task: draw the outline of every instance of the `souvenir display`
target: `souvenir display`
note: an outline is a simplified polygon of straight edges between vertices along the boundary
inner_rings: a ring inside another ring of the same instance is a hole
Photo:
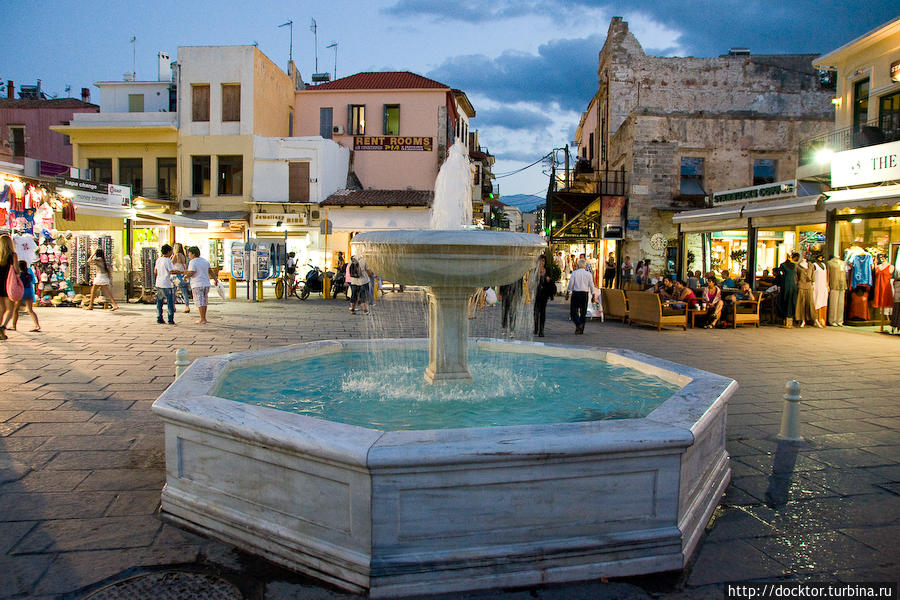
[[[155,288],[155,277],[153,272],[156,261],[158,257],[158,251],[156,248],[146,247],[141,249],[142,281],[142,285],[145,290],[149,290]]]

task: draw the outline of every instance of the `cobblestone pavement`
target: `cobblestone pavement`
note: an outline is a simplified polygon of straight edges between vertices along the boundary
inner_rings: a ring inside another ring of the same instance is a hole
[[[177,314],[177,326],[156,325],[152,306],[125,305],[119,310],[40,309],[43,333],[10,332],[0,354],[0,597],[81,598],[128,577],[172,568],[215,575],[237,585],[246,598],[352,598],[239,552],[224,544],[182,531],[159,519],[159,494],[165,478],[162,424],[149,410],[154,399],[173,379],[174,351],[183,346],[195,357],[319,339],[374,336],[421,337],[425,335],[422,293],[412,291],[383,298],[372,317],[349,315],[344,301],[213,302],[208,326],[193,325],[194,314]],[[722,598],[722,582],[742,580],[897,581],[900,565],[896,539],[900,539],[900,337],[853,329],[760,329],[664,331],[592,321],[583,336],[575,336],[562,301],[549,305],[546,341],[594,346],[621,346],[735,378],[741,385],[729,408],[727,447],[732,457],[733,479],[692,565],[681,573],[531,589],[470,594],[470,598]],[[801,382],[803,446],[776,443],[786,380]],[[500,308],[492,308],[471,321],[473,335],[499,335]],[[31,329],[27,315],[19,329]]]

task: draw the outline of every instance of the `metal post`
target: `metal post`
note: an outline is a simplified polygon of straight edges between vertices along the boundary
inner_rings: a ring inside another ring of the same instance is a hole
[[[180,348],[176,351],[175,370],[175,378],[177,379],[191,363],[188,352],[185,348]]]
[[[799,413],[801,397],[800,394],[800,384],[795,380],[790,380],[785,384],[784,405],[780,430],[777,436],[779,440],[790,441],[804,441],[799,432]]]

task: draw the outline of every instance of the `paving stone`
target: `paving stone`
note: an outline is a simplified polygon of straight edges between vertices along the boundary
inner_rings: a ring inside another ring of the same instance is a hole
[[[71,491],[89,475],[84,471],[58,471],[42,470],[38,471],[30,470],[21,478],[0,486],[0,493],[29,492],[64,492]]]
[[[77,486],[78,490],[90,491],[117,490],[161,490],[165,482],[165,475],[162,469],[105,469],[92,472]]]
[[[18,436],[37,436],[46,437],[58,435],[95,435],[103,431],[107,425],[103,423],[95,423],[85,422],[83,423],[29,423],[15,430],[11,435]]]
[[[58,453],[49,463],[46,468],[58,470],[85,469],[93,470],[98,469],[135,469],[151,467],[160,467],[164,465],[164,453],[161,448],[156,451],[143,451],[139,452],[119,451],[71,451]]]
[[[37,423],[45,423],[84,422],[89,420],[94,416],[93,412],[70,410],[41,410],[37,411],[33,410],[28,410],[20,413],[12,420],[16,422]]]
[[[44,553],[52,551],[109,550],[149,546],[158,532],[161,523],[157,516],[109,516],[101,518],[70,518],[62,520],[42,521],[13,548],[15,554]]]
[[[34,597],[31,592],[38,581],[43,575],[53,560],[53,555],[21,556],[10,556],[0,555],[0,597],[8,598],[19,597]]]
[[[789,572],[800,573],[832,573],[836,570],[878,564],[877,551],[838,531],[826,531],[822,532],[809,532],[785,536],[757,538],[746,541],[751,545],[757,548],[773,559],[787,566]]]
[[[106,516],[125,516],[152,515],[156,513],[160,504],[160,493],[156,490],[150,491],[123,491],[116,494],[111,505],[107,509]]]
[[[734,540],[726,542],[705,544],[691,570],[687,582],[690,586],[695,586],[732,581],[744,581],[776,578],[784,572],[785,566],[745,540]]]
[[[80,435],[76,436],[58,436],[47,439],[41,447],[41,451],[61,451],[84,450],[126,450],[132,447],[136,438],[133,436],[123,436],[107,435],[87,436]]]
[[[4,555],[22,538],[35,526],[36,521],[27,521],[5,522],[0,521],[0,556]]]

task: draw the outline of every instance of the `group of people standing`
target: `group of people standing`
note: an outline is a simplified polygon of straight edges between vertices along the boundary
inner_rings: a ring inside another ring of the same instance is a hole
[[[19,260],[15,250],[15,245],[10,235],[4,234],[0,236],[0,341],[7,340],[6,329],[16,330],[20,306],[25,306],[33,321],[34,327],[29,331],[34,332],[40,332],[40,324],[37,315],[34,310],[34,275],[25,260]],[[24,289],[21,298],[16,300],[10,293],[8,283],[11,278],[19,281]]]
[[[197,306],[200,318],[194,323],[207,324],[207,312],[209,291],[214,282],[218,285],[217,274],[208,261],[200,256],[199,247],[193,246],[187,249],[188,256],[184,257],[182,244],[176,244],[180,252],[176,253],[171,245],[165,243],[160,249],[161,256],[157,259],[154,266],[155,284],[157,292],[156,304],[157,308],[157,323],[174,325],[175,301],[175,284],[181,286],[186,306],[184,312],[190,312],[187,288],[189,282],[194,301]],[[167,320],[163,319],[163,304],[167,306]]]

